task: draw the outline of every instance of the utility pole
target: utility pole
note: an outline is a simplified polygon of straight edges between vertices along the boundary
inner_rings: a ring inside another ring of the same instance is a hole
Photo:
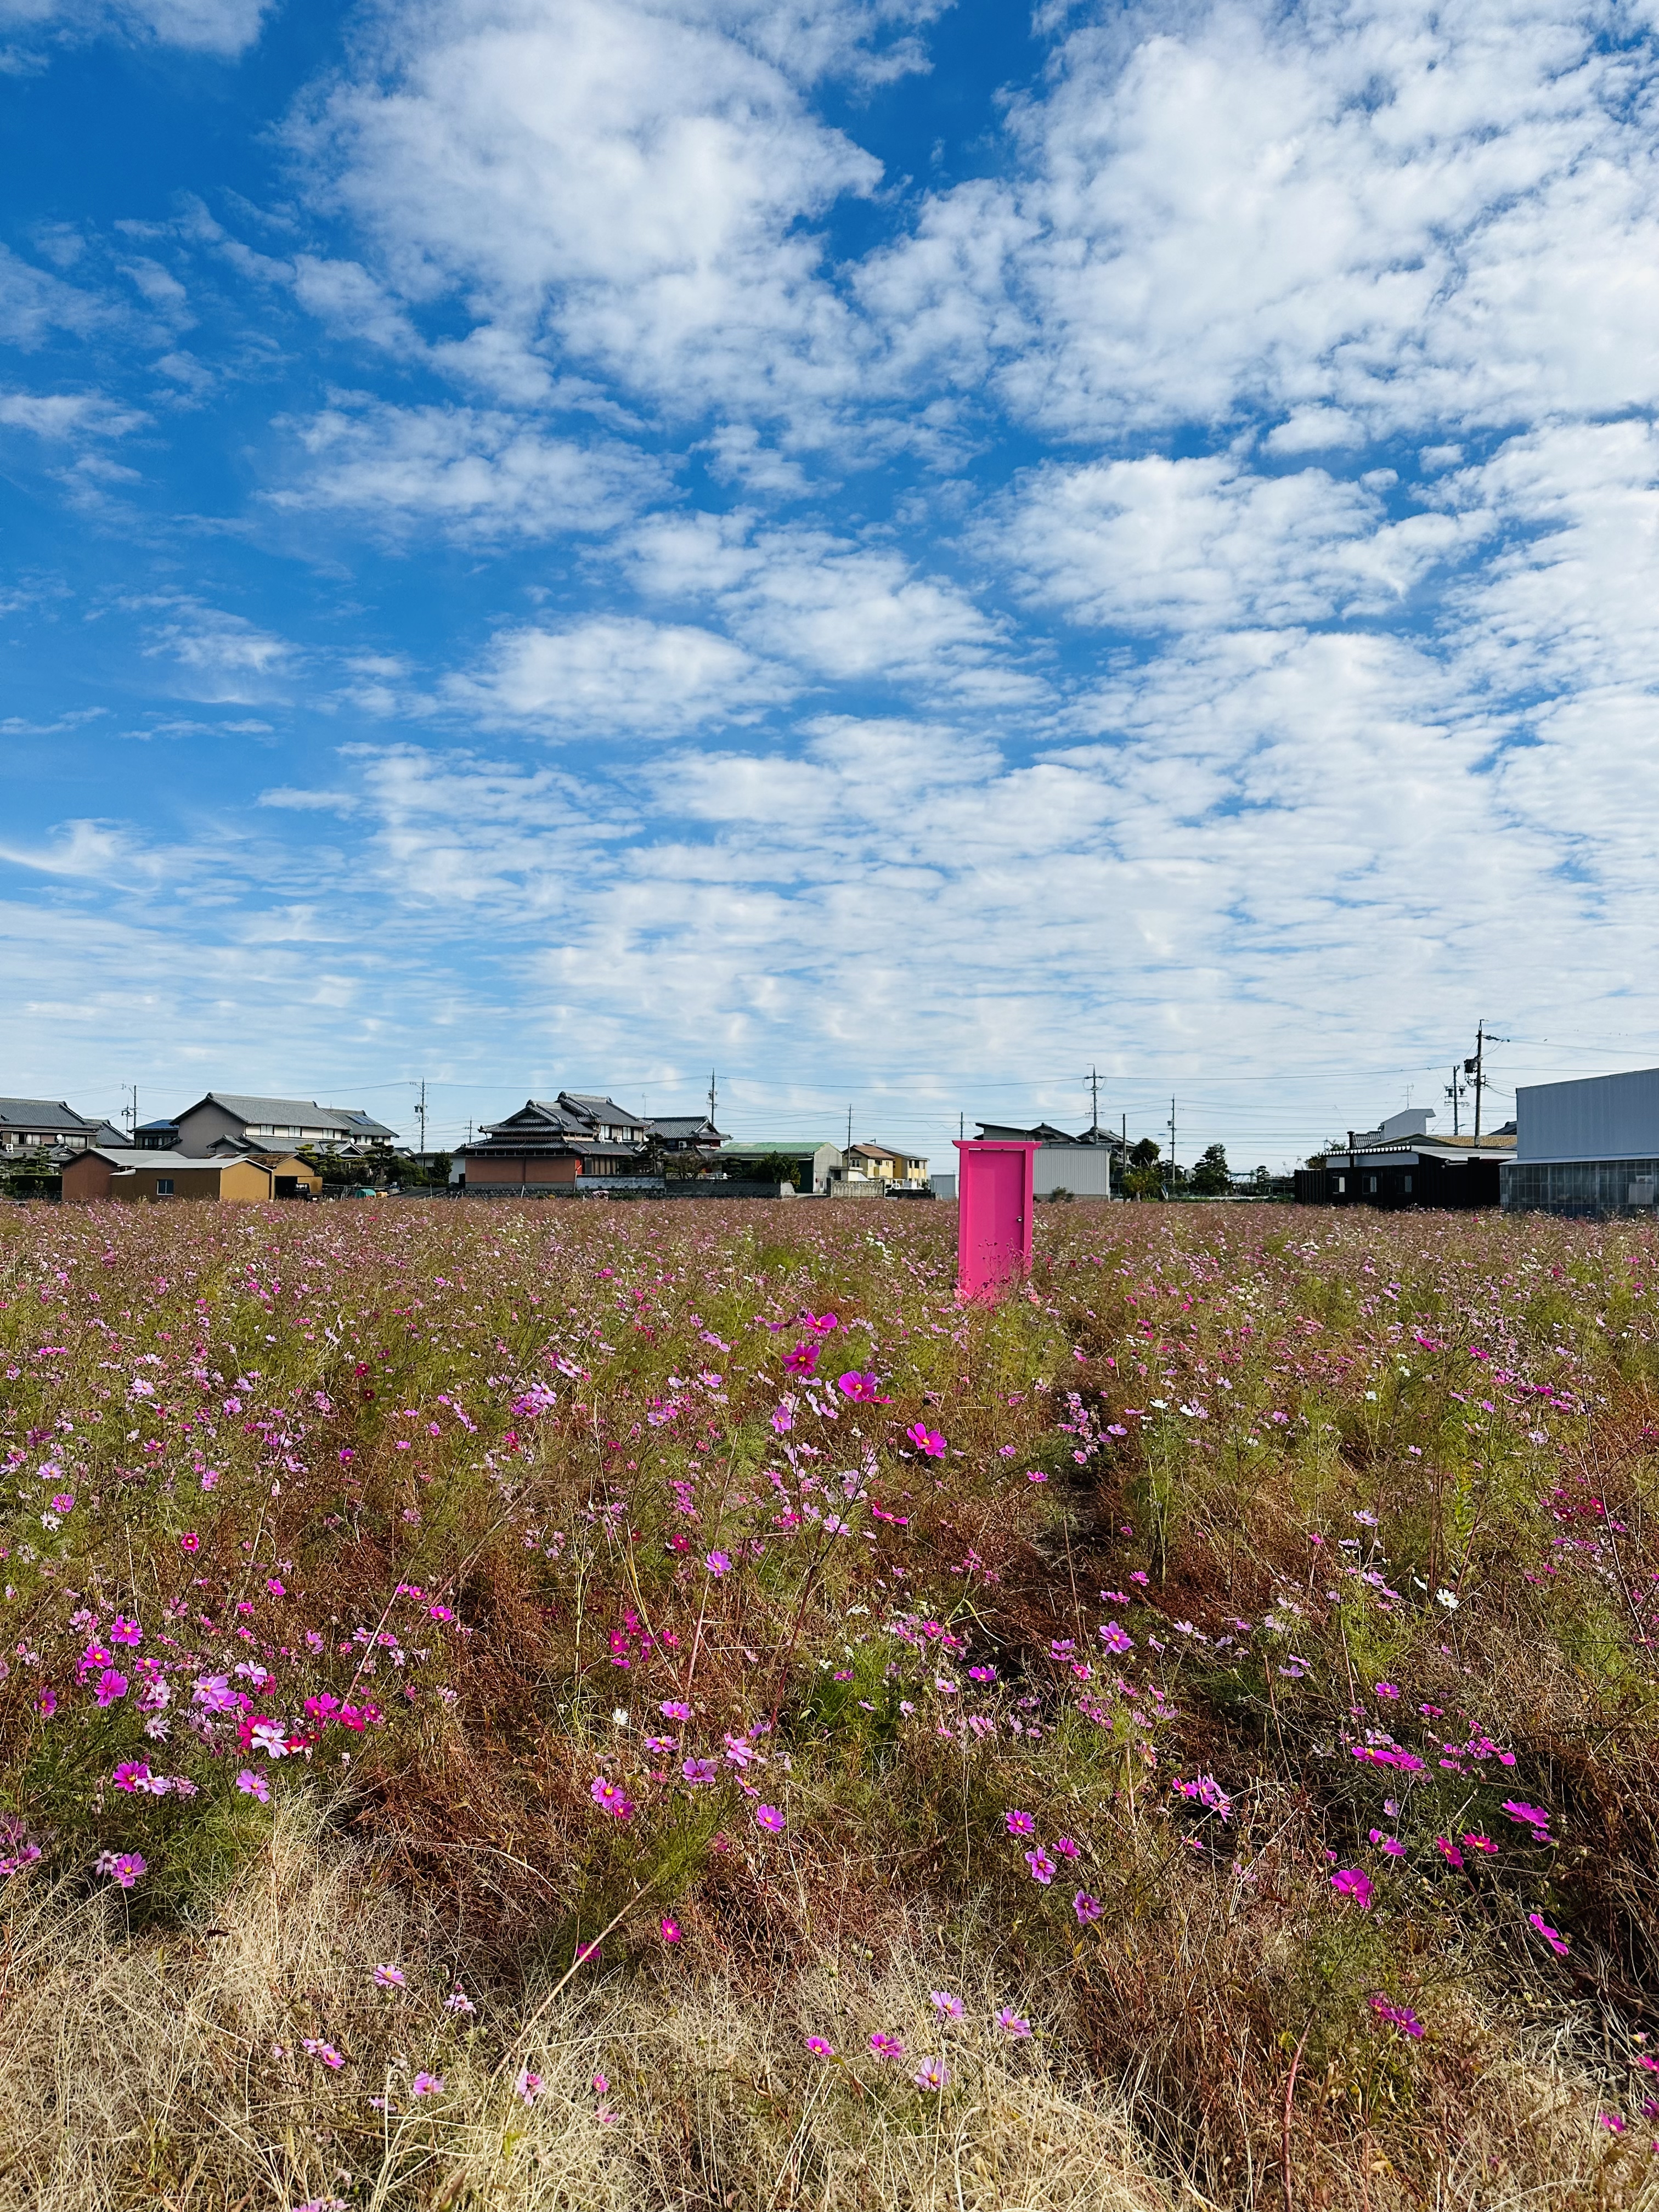
[[[138,1090],[136,1085],[123,1085],[131,1094],[131,1105],[129,1109],[130,1132],[136,1145],[136,1133],[138,1124]]]
[[[1099,1133],[1099,1079],[1097,1073],[1091,1066],[1090,1079],[1092,1103],[1091,1137],[1097,1139]]]
[[[959,1110],[959,1139],[965,1139],[965,1112]]]
[[[850,1102],[848,1108],[846,1149],[850,1153],[853,1139],[852,1136],[853,1121],[853,1107]]]
[[[422,1079],[419,1089],[419,1097],[416,1109],[421,1132],[421,1156],[424,1164],[427,1149],[427,1123],[426,1081]]]
[[[1455,1063],[1451,1069],[1451,1083],[1447,1086],[1445,1094],[1451,1103],[1454,1115],[1454,1136],[1461,1133],[1459,1114],[1460,1099],[1465,1088],[1459,1068]]]
[[[1473,1075],[1475,1097],[1474,1138],[1478,1147],[1480,1136],[1482,1113],[1484,1024],[1482,1021],[1477,1027],[1477,1053],[1472,1059],[1465,1059],[1464,1073]]]
[[[1170,1181],[1171,1191],[1175,1189],[1176,1163],[1176,1100],[1172,1096],[1170,1118],[1168,1125],[1170,1142]]]

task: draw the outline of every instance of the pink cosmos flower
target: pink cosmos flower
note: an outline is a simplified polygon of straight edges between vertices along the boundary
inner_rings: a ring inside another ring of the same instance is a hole
[[[996,2025],[1000,2033],[1011,2039],[1021,2039],[1030,2038],[1032,2033],[1030,2021],[1018,2014],[1012,2008],[1004,2007],[996,2014]]]
[[[592,2077],[591,2086],[596,2094],[602,2097],[608,2094],[610,2084],[607,2077],[601,2072],[596,2072]]]
[[[768,1833],[775,1834],[782,1832],[786,1825],[785,1816],[779,1808],[763,1804],[757,1808],[755,1818],[757,1826]]]
[[[850,1370],[839,1376],[837,1386],[843,1395],[856,1403],[884,1403],[879,1395],[878,1380],[875,1373]]]
[[[631,1817],[635,1810],[634,1803],[619,1786],[604,1776],[595,1778],[590,1787],[590,1796],[599,1809],[619,1820],[625,1820]]]
[[[406,1978],[403,1971],[393,1964],[380,1964],[374,1967],[371,1978],[377,1988],[401,1990],[406,1988]]]
[[[343,2054],[329,2043],[320,2039],[301,2039],[301,2047],[306,2054],[316,2058],[331,2070],[339,2070],[345,2063]]]
[[[430,2095],[441,2095],[446,2088],[443,2077],[423,2071],[416,2075],[410,2085],[410,2095],[416,2100]]]
[[[139,1788],[139,1784],[149,1778],[150,1771],[147,1764],[143,1762],[125,1762],[116,1766],[112,1779],[117,1788],[128,1792],[134,1792]]]
[[[679,1923],[670,1916],[663,1916],[659,1922],[659,1932],[662,1942],[666,1945],[672,1946],[679,1943],[683,1939],[683,1930]]]
[[[1537,1911],[1528,1915],[1529,1923],[1545,1940],[1553,1952],[1559,1956],[1565,1956],[1570,1948],[1570,1942],[1557,1929],[1552,1926]]]
[[[1547,1840],[1547,1830],[1550,1816],[1547,1810],[1519,1802],[1505,1801],[1502,1808],[1516,1823],[1529,1826],[1543,1839]]]
[[[839,1326],[838,1316],[831,1310],[815,1317],[809,1310],[801,1316],[802,1324],[824,1335],[835,1331]]]
[[[1057,1839],[1054,1848],[1056,1852],[1068,1860],[1076,1860],[1080,1855],[1080,1848],[1075,1840],[1066,1835]]]
[[[147,1870],[147,1863],[143,1856],[137,1853],[116,1855],[106,1851],[100,1855],[95,1871],[111,1879],[125,1890],[130,1890]]]
[[[49,1685],[40,1690],[36,1700],[37,1710],[43,1719],[50,1720],[58,1710],[58,1701],[56,1692]]]
[[[923,2059],[913,2078],[916,2087],[925,2092],[942,2092],[948,2085],[951,2077],[949,2070],[939,2057],[930,2057]]]
[[[1044,1886],[1050,1883],[1056,1870],[1055,1863],[1039,1845],[1024,1854],[1033,1880]]]
[[[945,1991],[935,1990],[930,1993],[930,2002],[941,2016],[953,2022],[959,2022],[964,2018],[965,2008],[961,1998]]]
[[[1080,1890],[1075,1896],[1073,1900],[1075,1915],[1080,1925],[1086,1926],[1097,1921],[1102,1916],[1103,1908],[1099,1899],[1090,1893]]]
[[[127,1677],[115,1668],[106,1668],[100,1675],[95,1690],[96,1704],[100,1708],[106,1708],[126,1693],[129,1686]]]
[[[1436,1847],[1448,1863],[1455,1869],[1462,1869],[1465,1863],[1463,1855],[1446,1837],[1437,1837],[1434,1839]]]
[[[76,1503],[74,1493],[61,1492],[54,1495],[52,1500],[52,1510],[60,1515],[66,1516],[72,1512]]]
[[[194,1554],[199,1548],[199,1537],[196,1533],[188,1531],[182,1534],[179,1540],[181,1550],[187,1554]]]
[[[526,2106],[532,2106],[543,2087],[543,2077],[526,2068],[522,2068],[515,2078],[514,2085],[514,2093]]]
[[[109,1633],[112,1643],[129,1646],[137,1646],[143,1641],[143,1632],[138,1622],[118,1616],[111,1625]]]
[[[833,2059],[836,2054],[832,2045],[826,2039],[815,2035],[805,2038],[805,2047],[810,2053],[821,2061],[828,2061]]]
[[[267,1778],[252,1770],[245,1768],[235,1776],[235,1786],[239,1791],[252,1796],[263,1804],[270,1802],[270,1787]]]
[[[1006,1831],[1012,1836],[1032,1835],[1035,1830],[1035,1823],[1032,1816],[1025,1811],[1016,1808],[1006,1811],[1004,1816]]]
[[[887,2061],[899,2062],[904,2056],[904,2046],[902,2039],[877,2031],[869,2037],[869,2048],[877,2058]]]
[[[1462,1842],[1465,1846],[1489,1855],[1496,1855],[1498,1847],[1485,1834],[1465,1832],[1462,1838]]]
[[[942,1435],[928,1429],[923,1422],[918,1420],[904,1431],[906,1440],[926,1456],[935,1457],[945,1455],[947,1447]]]
[[[1385,1681],[1378,1681],[1375,1686],[1375,1693],[1378,1698],[1389,1700],[1397,1699],[1401,1694],[1398,1686]]]
[[[688,1720],[692,1717],[690,1706],[684,1702],[672,1700],[660,1703],[659,1711],[664,1717],[679,1721]]]
[[[729,1556],[720,1550],[713,1550],[707,1554],[704,1564],[708,1572],[718,1579],[730,1571],[732,1564]]]
[[[1099,1637],[1109,1650],[1121,1654],[1133,1650],[1134,1647],[1133,1640],[1119,1623],[1114,1620],[1103,1625],[1098,1631]]]
[[[1420,2039],[1425,2033],[1423,2024],[1409,2008],[1395,2006],[1378,1993],[1370,1999],[1371,2008],[1379,2019],[1409,2037]]]
[[[1330,1877],[1333,1889],[1338,1895],[1350,1898],[1363,1910],[1371,1910],[1374,1898],[1373,1885],[1368,1874],[1361,1869],[1340,1869]]]
[[[784,1359],[783,1365],[786,1372],[795,1376],[807,1377],[814,1375],[820,1354],[820,1346],[815,1341],[802,1341],[798,1343]]]
[[[463,2017],[471,2017],[476,2015],[477,2008],[475,2003],[463,1990],[457,1988],[445,1999],[445,2009]]]

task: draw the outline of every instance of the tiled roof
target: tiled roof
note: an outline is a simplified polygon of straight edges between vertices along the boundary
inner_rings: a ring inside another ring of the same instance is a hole
[[[65,1102],[9,1097],[0,1099],[0,1128],[59,1129],[72,1134],[94,1128],[98,1125],[68,1105]]]

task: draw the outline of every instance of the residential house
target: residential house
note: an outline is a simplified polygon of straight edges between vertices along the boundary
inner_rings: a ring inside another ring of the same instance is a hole
[[[211,1158],[130,1146],[99,1146],[80,1152],[63,1170],[63,1199],[67,1202],[118,1201],[225,1200],[261,1204],[277,1195],[276,1170],[262,1162],[240,1156]]]
[[[722,1146],[716,1165],[728,1175],[741,1175],[745,1165],[752,1166],[763,1160],[787,1160],[794,1170],[796,1188],[800,1195],[823,1196],[840,1174],[844,1161],[842,1149],[823,1139],[762,1138]]]
[[[172,1118],[180,1151],[192,1157],[205,1157],[219,1138],[250,1139],[264,1146],[307,1146],[336,1152],[376,1149],[394,1143],[396,1133],[360,1109],[343,1109],[293,1098],[211,1093]],[[146,1133],[156,1131],[158,1125],[149,1124]]]
[[[694,1153],[710,1155],[719,1151],[726,1139],[706,1114],[679,1116],[647,1116],[645,1124],[650,1149],[663,1154],[681,1155]]]
[[[574,1192],[580,1186],[632,1184],[646,1176],[646,1124],[608,1099],[582,1098],[563,1092],[555,1102],[527,1100],[524,1107],[501,1121],[489,1126],[461,1151],[465,1188],[472,1192]]]
[[[1093,1127],[1074,1137],[1044,1121],[1030,1127],[980,1122],[981,1141],[1034,1141],[1039,1147],[1033,1162],[1033,1194],[1036,1199],[1052,1198],[1060,1191],[1074,1197],[1109,1197],[1113,1194],[1115,1163],[1118,1163],[1118,1188],[1121,1188],[1121,1163],[1126,1143],[1121,1133]]]
[[[1517,1135],[1513,1160],[1503,1171],[1502,1204],[1506,1211],[1540,1210],[1565,1214],[1595,1217],[1652,1209],[1659,1194],[1659,1067],[1519,1088],[1516,1092]]]
[[[847,1181],[867,1180],[892,1186],[920,1189],[927,1187],[927,1158],[869,1142],[859,1142],[845,1150],[842,1175]]]
[[[1498,1205],[1501,1167],[1515,1157],[1516,1137],[1513,1122],[1477,1141],[1473,1135],[1433,1135],[1428,1127],[1436,1116],[1430,1109],[1413,1109],[1395,1115],[1372,1130],[1349,1133],[1347,1143],[1312,1156],[1293,1179],[1297,1203],[1335,1206],[1363,1205],[1389,1210],[1423,1208],[1468,1210]]]
[[[95,1142],[108,1126],[83,1115],[64,1102],[27,1098],[0,1097],[0,1155],[45,1155],[53,1152],[80,1152]]]

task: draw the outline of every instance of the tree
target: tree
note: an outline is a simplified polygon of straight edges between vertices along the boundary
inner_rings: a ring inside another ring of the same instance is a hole
[[[1224,1146],[1218,1142],[1208,1146],[1200,1156],[1192,1172],[1190,1187],[1195,1194],[1206,1196],[1226,1194],[1231,1188],[1231,1179]]]
[[[1123,1185],[1126,1194],[1139,1200],[1161,1200],[1164,1194],[1159,1144],[1149,1138],[1143,1138],[1130,1149]]]

